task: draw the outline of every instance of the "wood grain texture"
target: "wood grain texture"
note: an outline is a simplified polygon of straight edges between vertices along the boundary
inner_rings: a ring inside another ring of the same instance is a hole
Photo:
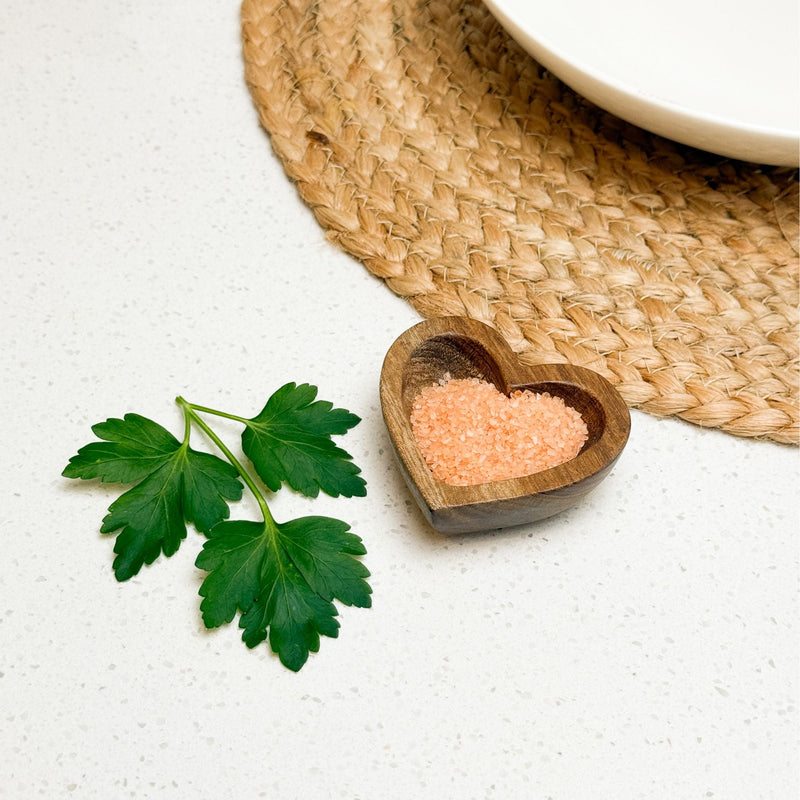
[[[385,357],[380,380],[380,395],[384,419],[410,489],[429,523],[441,533],[460,533],[518,525],[551,516],[575,504],[607,475],[626,444],[630,430],[630,415],[626,403],[608,381],[590,369],[563,364],[523,366],[502,337],[485,323],[463,317],[441,317],[419,323],[398,337]],[[568,462],[533,475],[474,486],[452,486],[434,479],[417,445],[411,427],[410,417],[415,397],[423,387],[449,378],[478,378],[491,383],[504,394],[526,389],[558,396],[581,414],[588,429],[588,438],[579,455]]]

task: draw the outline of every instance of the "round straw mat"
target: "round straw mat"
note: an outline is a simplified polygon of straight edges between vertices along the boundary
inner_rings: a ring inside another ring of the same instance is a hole
[[[579,97],[529,57],[504,32],[481,3],[456,0],[244,0],[242,16],[246,79],[275,151],[328,236],[426,316],[465,315],[489,322],[505,337],[524,363],[569,362],[597,370],[616,386],[629,405],[657,415],[672,415],[739,435],[793,443],[798,441],[798,197],[796,172],[725,160],[668,142],[614,118]]]

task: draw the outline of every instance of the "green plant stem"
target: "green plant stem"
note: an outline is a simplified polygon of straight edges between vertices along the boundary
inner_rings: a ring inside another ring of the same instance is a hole
[[[185,425],[184,436],[182,444],[183,448],[188,448],[189,444],[190,437],[191,431],[191,417],[186,411],[186,407],[182,404],[185,402],[182,398],[178,398],[178,401],[182,406],[184,410],[184,415]]]
[[[175,400],[183,410],[187,423],[187,427],[193,422],[200,428],[226,457],[239,474],[244,482],[255,498],[261,510],[265,522],[275,526],[275,521],[271,514],[265,498],[250,475],[244,468],[242,464],[213,430],[196,412],[201,411],[224,417],[241,422],[240,418],[192,404],[179,396]],[[188,442],[188,430],[185,438]]]
[[[244,424],[250,421],[245,418],[215,409],[191,403],[189,403],[181,398],[177,399],[193,411],[205,413],[217,416]]]

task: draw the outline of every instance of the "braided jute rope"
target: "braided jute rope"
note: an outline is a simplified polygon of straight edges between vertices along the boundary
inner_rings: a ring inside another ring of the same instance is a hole
[[[738,435],[798,442],[798,188],[796,172],[726,160],[670,143],[614,118],[581,99],[530,58],[506,34],[477,0],[247,0],[242,7],[243,43],[247,82],[275,152],[331,240],[360,260],[424,316],[462,314],[492,323],[525,363],[568,362],[597,370],[615,384],[629,405],[657,415],[672,415]]]

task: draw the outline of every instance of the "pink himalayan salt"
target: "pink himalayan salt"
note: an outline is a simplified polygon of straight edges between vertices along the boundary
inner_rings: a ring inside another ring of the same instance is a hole
[[[518,390],[508,398],[487,381],[473,379],[451,379],[423,388],[416,397],[411,416],[412,430],[426,462],[436,479],[452,485],[472,485],[529,475],[565,462],[576,456],[587,438],[587,428],[578,412],[565,404],[562,398],[545,393]]]

